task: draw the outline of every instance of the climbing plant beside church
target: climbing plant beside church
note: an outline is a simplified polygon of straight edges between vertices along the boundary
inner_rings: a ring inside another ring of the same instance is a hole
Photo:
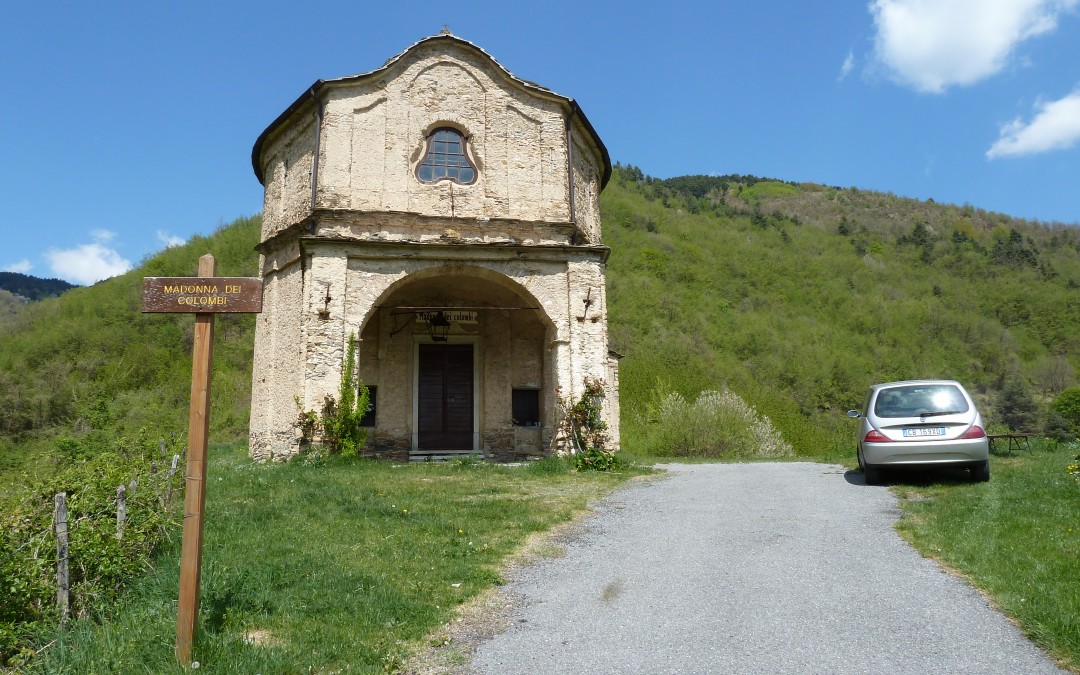
[[[602,418],[602,406],[605,395],[605,383],[601,378],[588,378],[584,379],[584,389],[579,400],[571,404],[569,400],[563,398],[562,405],[565,411],[562,422],[562,435],[570,445],[573,452],[571,460],[578,470],[612,471],[620,468],[621,464],[614,452],[606,447],[608,442],[607,425]]]
[[[300,412],[294,426],[301,431],[303,445],[308,446],[314,441],[326,447],[331,454],[340,454],[347,457],[358,455],[366,440],[366,430],[361,424],[370,404],[369,390],[357,378],[355,372],[357,340],[355,334],[350,334],[342,371],[342,376],[338,397],[329,394],[325,396],[321,411],[304,411],[298,396],[296,399]]]

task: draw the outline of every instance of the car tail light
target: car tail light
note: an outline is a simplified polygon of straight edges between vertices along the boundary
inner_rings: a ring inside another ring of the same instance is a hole
[[[864,442],[876,443],[885,442],[891,442],[891,440],[883,434],[876,430],[870,430],[864,439]]]
[[[978,425],[973,425],[959,437],[962,439],[974,439],[985,438],[986,434],[983,428]]]

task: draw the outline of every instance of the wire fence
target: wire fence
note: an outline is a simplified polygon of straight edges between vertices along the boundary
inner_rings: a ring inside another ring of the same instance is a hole
[[[73,615],[81,616],[120,591],[124,584],[149,566],[154,549],[170,536],[184,492],[181,464],[186,453],[184,438],[174,437],[170,442],[162,438],[159,446],[146,440],[130,443],[118,438],[114,450],[93,455],[89,459],[58,464],[53,473],[26,487],[0,514],[0,664],[22,648],[26,626],[38,623],[63,622]]]
[[[112,517],[115,512],[116,527],[115,534],[116,540],[122,540],[127,522],[128,495],[132,496],[140,486],[137,478],[126,485],[118,485],[115,498],[107,508],[91,514],[85,514],[70,522],[68,521],[67,492],[56,493],[54,497],[54,513],[51,531],[56,537],[56,607],[62,622],[70,615],[70,566],[69,531],[80,523]],[[143,489],[154,489],[162,511],[167,514],[172,508],[175,483],[174,478],[181,458],[181,454],[174,454],[168,468],[159,475],[159,469],[156,461],[152,461],[149,473],[150,479],[144,482]],[[165,443],[162,439],[162,449],[164,453]],[[41,534],[47,536],[49,531]]]

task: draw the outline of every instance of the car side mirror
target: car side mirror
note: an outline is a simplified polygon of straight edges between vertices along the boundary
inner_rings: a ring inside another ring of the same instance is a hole
[[[857,410],[850,410],[847,412],[847,416],[854,419],[857,419],[861,417],[861,413]]]

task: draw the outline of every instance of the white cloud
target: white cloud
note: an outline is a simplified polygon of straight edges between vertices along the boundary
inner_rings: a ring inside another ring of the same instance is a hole
[[[854,55],[852,51],[849,51],[841,67],[839,77],[838,75],[838,80],[842,80],[846,78],[849,73],[853,70],[855,63]]]
[[[90,234],[92,239],[96,242],[103,244],[108,242],[115,238],[116,233],[105,229],[94,229]]]
[[[117,252],[98,243],[91,243],[64,250],[50,249],[45,254],[53,273],[64,279],[81,284],[91,284],[101,280],[124,273],[132,268],[132,264],[120,256]],[[97,238],[97,231],[91,235]]]
[[[952,86],[970,85],[993,75],[1005,68],[1016,47],[1025,40],[1054,30],[1061,16],[1077,7],[1080,0],[872,0],[869,5],[877,30],[874,54],[877,63],[884,66],[899,83],[927,93],[941,93]]]
[[[1065,97],[1056,101],[1036,104],[1037,113],[1030,123],[1024,124],[1019,118],[1003,126],[999,138],[985,154],[990,159],[1035,154],[1072,147],[1080,138],[1080,87]]]
[[[33,267],[29,260],[24,259],[20,261],[6,265],[2,271],[25,274],[28,273]]]
[[[161,230],[157,230],[156,235],[158,240],[167,248],[182,246],[185,242],[185,240],[175,235],[171,235],[165,231]]]

